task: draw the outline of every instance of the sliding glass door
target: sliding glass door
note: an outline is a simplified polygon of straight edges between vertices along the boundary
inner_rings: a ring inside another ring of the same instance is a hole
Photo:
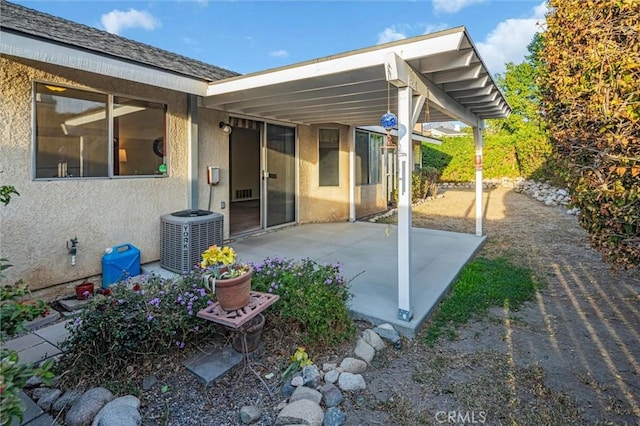
[[[265,155],[265,170],[264,174],[266,199],[265,200],[265,208],[266,226],[270,227],[293,222],[297,219],[295,208],[296,204],[295,195],[296,183],[295,160],[295,128],[267,123],[266,128]]]

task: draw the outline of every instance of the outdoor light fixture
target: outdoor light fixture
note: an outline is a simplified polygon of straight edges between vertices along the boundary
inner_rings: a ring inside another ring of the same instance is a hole
[[[232,132],[232,127],[227,123],[221,121],[219,124],[220,129],[224,132],[224,133],[229,134]]]

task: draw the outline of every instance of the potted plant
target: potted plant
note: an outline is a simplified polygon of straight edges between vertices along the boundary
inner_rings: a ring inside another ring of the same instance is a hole
[[[236,253],[234,249],[228,246],[221,247],[213,245],[203,252],[201,266],[204,270],[204,286],[211,292],[215,294],[221,308],[226,311],[231,311],[243,308],[249,303],[251,287],[251,279],[253,270],[248,264],[236,264]]]
[[[94,294],[94,283],[85,281],[83,283],[76,285],[75,290],[77,300],[85,300],[91,298]]]

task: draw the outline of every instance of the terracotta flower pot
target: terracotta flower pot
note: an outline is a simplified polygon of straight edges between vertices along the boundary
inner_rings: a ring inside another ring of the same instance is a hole
[[[231,311],[240,309],[244,307],[249,303],[251,287],[251,281],[253,270],[250,266],[248,272],[236,278],[222,279],[216,279],[215,284],[215,294],[221,308],[226,311]]]
[[[81,284],[80,284],[75,287],[75,291],[77,299],[80,300],[85,300],[94,295],[94,283],[90,282],[85,282]]]
[[[246,324],[243,327],[246,333],[247,353],[252,352],[258,348],[265,323],[265,318],[263,314],[259,314],[253,318]],[[237,332],[232,343],[233,348],[237,351],[243,353],[243,333]]]

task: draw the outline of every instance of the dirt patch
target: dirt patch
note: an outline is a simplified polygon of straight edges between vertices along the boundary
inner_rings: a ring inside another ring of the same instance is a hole
[[[588,246],[586,233],[579,227],[575,216],[567,215],[562,207],[548,207],[526,196],[502,187],[484,192],[486,244],[478,255],[493,258],[502,257],[533,270],[541,286],[536,298],[514,313],[497,306],[485,317],[458,329],[454,340],[440,339],[432,348],[420,342],[425,329],[412,341],[404,341],[401,351],[389,348],[376,358],[365,376],[368,386],[366,391],[349,395],[341,407],[347,412],[347,425],[473,424],[637,424],[640,417],[640,278],[638,273],[613,273],[596,252]],[[278,412],[275,408],[284,398],[276,391],[271,397],[256,376],[233,371],[207,388],[202,385],[176,361],[155,372],[168,391],[158,386],[142,395],[144,424],[172,424],[237,424],[239,407],[254,403],[262,408],[263,416],[258,424],[273,424]],[[475,231],[473,190],[449,190],[443,198],[430,201],[414,208],[414,226],[470,233]],[[255,369],[261,374],[280,371],[295,347],[287,333],[268,327],[264,332],[265,346],[255,359]],[[338,360],[351,353],[351,344],[313,354],[315,363]]]
[[[459,329],[455,340],[440,339],[433,348],[420,344],[420,335],[399,362],[413,369],[412,381],[423,385],[419,392],[412,391],[413,387],[398,383],[392,390],[404,400],[395,407],[387,405],[395,424],[415,424],[416,417],[426,424],[472,422],[472,416],[489,424],[591,424],[595,423],[636,424],[640,418],[640,348],[640,306],[639,301],[640,277],[637,273],[613,272],[588,245],[587,234],[578,226],[576,216],[567,215],[562,207],[550,207],[506,188],[498,188],[484,192],[484,228],[489,240],[478,255],[491,258],[505,257],[515,264],[525,266],[534,272],[541,286],[535,300],[514,313],[498,307],[492,309],[489,316]],[[475,231],[474,206],[475,198],[473,190],[450,190],[443,198],[430,201],[413,209],[414,226],[471,233]],[[377,370],[368,377],[370,383],[393,383],[392,377],[385,378],[387,371]]]

